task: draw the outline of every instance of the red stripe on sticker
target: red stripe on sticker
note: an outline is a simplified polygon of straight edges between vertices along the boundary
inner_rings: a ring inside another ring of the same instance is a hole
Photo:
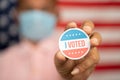
[[[89,48],[83,48],[81,49],[82,48],[78,49],[66,50],[63,51],[65,54],[66,55],[73,58],[78,58],[84,55],[88,49]]]

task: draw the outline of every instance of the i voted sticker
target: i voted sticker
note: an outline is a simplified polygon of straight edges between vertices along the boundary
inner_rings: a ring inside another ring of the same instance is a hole
[[[60,37],[59,40],[59,46],[60,50],[64,56],[70,59],[75,60],[83,58],[89,51],[90,47],[90,41],[89,37],[83,30],[76,28],[71,28],[73,29],[69,29],[64,32],[63,33]]]

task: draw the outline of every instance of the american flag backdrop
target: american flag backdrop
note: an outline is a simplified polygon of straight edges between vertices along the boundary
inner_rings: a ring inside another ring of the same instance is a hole
[[[101,58],[100,62],[95,71],[92,75],[88,80],[120,80],[120,0],[59,0],[59,1],[58,5],[59,3],[60,15],[61,13],[60,18],[59,26],[64,26],[68,23],[66,22],[75,21],[79,24],[77,25],[79,25],[84,21],[88,19],[92,20],[95,24],[96,27],[95,30],[96,31],[100,32],[103,38],[103,42],[102,43],[100,47],[99,45],[99,50]]]
[[[0,51],[5,49],[10,46],[18,42],[19,40],[18,32],[18,28],[15,23],[15,19],[14,12],[16,4],[16,0],[0,0]]]
[[[99,45],[99,50],[101,58],[100,62],[92,75],[88,80],[120,80],[120,0],[59,0],[58,5],[59,5],[60,15],[60,19],[59,26],[61,27],[66,26],[67,23],[71,21],[75,21],[79,24],[77,25],[81,25],[82,22],[88,19],[92,20],[95,24],[96,27],[95,30],[96,31],[100,32],[103,38],[103,42],[102,43],[100,47]],[[16,0],[0,0],[0,49],[2,49],[18,41],[18,33],[16,32],[17,30],[15,23],[13,19],[14,15],[13,14],[14,7],[16,3]]]

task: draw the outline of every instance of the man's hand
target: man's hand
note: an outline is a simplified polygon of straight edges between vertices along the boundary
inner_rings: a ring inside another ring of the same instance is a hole
[[[89,53],[83,58],[79,60],[71,60],[64,57],[60,51],[57,52],[55,56],[55,64],[58,71],[62,77],[66,80],[86,80],[93,71],[96,65],[99,61],[100,58],[99,55],[97,48],[97,47],[101,42],[101,37],[99,33],[97,32],[93,32],[94,28],[94,24],[90,21],[85,21],[81,27],[80,28],[84,30],[89,36],[90,37],[91,47]],[[67,29],[71,28],[75,28],[77,27],[76,23],[72,22],[68,24],[66,28]]]

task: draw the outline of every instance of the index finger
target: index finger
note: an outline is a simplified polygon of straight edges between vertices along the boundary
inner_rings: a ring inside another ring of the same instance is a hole
[[[92,21],[88,20],[84,22],[83,23],[81,26],[81,27],[89,36],[91,34],[94,29],[94,23]]]
[[[77,28],[77,24],[75,22],[72,22],[68,23],[65,29],[66,30],[72,28]]]

